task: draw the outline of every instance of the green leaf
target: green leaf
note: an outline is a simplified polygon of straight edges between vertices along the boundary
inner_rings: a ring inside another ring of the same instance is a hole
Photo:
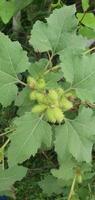
[[[47,89],[54,88],[58,88],[59,86],[57,82],[62,78],[63,78],[63,74],[62,71],[58,71],[60,72],[51,72],[47,74],[46,73],[45,79],[46,83],[46,87]]]
[[[44,191],[42,192],[48,195],[46,196],[51,196],[53,194],[58,194],[62,193],[63,189],[63,184],[64,184],[62,180],[59,180],[52,176],[52,175],[48,175],[44,177],[44,179],[39,182],[39,184],[40,188]]]
[[[29,64],[27,56],[25,51],[23,51],[23,50],[18,42],[13,42],[6,36],[2,33],[0,33],[0,103],[1,103],[5,106],[9,105],[15,98],[17,94],[17,88],[16,83],[20,82],[17,75],[19,74],[17,73],[23,72],[27,69],[29,68],[30,64]],[[6,94],[6,99],[5,97]]]
[[[95,174],[95,172],[92,171],[92,164],[90,163],[83,163],[81,164],[80,162],[81,166],[80,168],[81,168],[82,179],[85,181],[90,180]]]
[[[65,155],[67,152],[69,153],[79,161],[83,161],[90,162],[91,160],[91,155],[93,143],[93,135],[95,138],[95,118],[92,114],[92,110],[85,108],[84,109],[80,111],[78,117],[77,117],[73,120],[71,120],[67,119],[64,125],[62,125],[56,128],[56,135],[55,146],[55,150],[57,153],[59,160],[63,160]]]
[[[75,174],[75,168],[74,170],[75,166],[75,162],[72,162],[74,161],[70,158],[69,160],[67,156],[66,160],[64,160],[63,164],[60,165],[59,169],[52,169],[51,171],[53,175],[54,176],[59,179],[61,179],[65,180],[65,183],[69,181],[71,179],[72,180]]]
[[[39,118],[34,115],[31,113],[27,113],[21,117],[16,119],[14,122],[16,126],[16,131],[10,137],[11,142],[10,145],[8,152],[8,157],[9,165],[12,166],[16,164],[16,163],[20,163],[27,159],[32,155],[34,156],[37,152],[38,149],[41,148],[41,147],[43,143],[46,147],[50,147],[51,145],[52,137],[52,133],[51,128],[49,125],[49,124],[42,120],[42,117]]]
[[[93,13],[87,13],[85,15],[84,18],[83,18],[83,14],[82,13],[79,13],[77,15],[78,20],[82,22],[82,24],[84,24],[86,26],[95,30],[95,17]],[[83,20],[81,21],[81,19]],[[82,18],[83,18],[83,19]]]
[[[82,0],[82,7],[84,11],[88,9],[89,5],[89,0]]]
[[[21,166],[17,166],[4,170],[0,170],[0,194],[2,191],[2,194],[5,194],[5,191],[11,190],[12,185],[17,181],[19,181],[26,175],[27,169]]]
[[[5,24],[8,23],[12,16],[16,14],[17,12],[25,7],[30,4],[33,0],[26,0],[28,1],[24,0],[18,0],[20,1],[16,0],[9,0],[11,1],[4,0],[0,0],[0,16],[2,20]]]
[[[81,34],[83,36],[88,38],[89,39],[94,39],[95,37],[95,30],[94,30],[90,28],[85,26],[81,26],[79,30],[79,34]]]
[[[66,50],[63,55],[60,56],[61,62],[62,62],[61,66],[63,70],[64,74],[64,76],[69,83],[71,83],[71,90],[72,88],[76,90],[76,93],[79,98],[83,100],[87,100],[93,102],[95,101],[95,86],[94,88],[95,82],[95,58],[94,54],[90,55],[82,55],[78,56],[72,55],[68,48],[68,54]]]
[[[24,112],[28,112],[31,111],[33,104],[33,102],[31,102],[29,97],[30,95],[31,90],[30,89],[26,87],[26,88],[23,89],[17,96],[15,101],[15,105],[19,107],[18,111],[18,115],[20,115],[20,116],[24,114],[26,113]]]
[[[36,78],[41,77],[43,76],[45,71],[46,71],[46,70],[45,66],[46,68],[48,61],[47,59],[40,59],[38,62],[32,63],[29,69],[29,71],[30,75],[36,79]]]
[[[13,15],[14,11],[14,2],[12,1],[0,0],[0,16],[3,22],[6,23],[8,22]]]
[[[64,6],[63,8],[54,10],[53,15],[52,13],[48,19],[47,18],[47,23],[44,23],[40,21],[36,22],[31,33],[31,37],[30,42],[33,46],[36,52],[37,51],[43,52],[51,50],[53,53],[53,54],[57,53],[56,54],[64,49],[66,40],[65,36],[68,34],[68,38],[70,34],[76,30],[77,25],[77,21],[75,17],[75,10],[74,6],[68,6],[70,7]]]

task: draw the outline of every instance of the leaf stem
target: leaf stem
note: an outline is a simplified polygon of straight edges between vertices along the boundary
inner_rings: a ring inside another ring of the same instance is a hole
[[[49,55],[49,51],[48,54],[49,59],[45,67],[45,69],[47,69],[52,60],[53,56],[53,52],[51,56]]]
[[[64,91],[66,93],[72,91],[70,90],[74,90],[76,89],[72,87],[72,84],[69,88]]]
[[[95,50],[95,47],[92,48],[84,52],[84,54],[87,54],[94,50]]]
[[[76,180],[77,175],[75,175],[72,183],[69,195],[67,200],[71,200],[72,194],[73,196],[75,186]]]
[[[15,129],[7,131],[5,133],[1,133],[0,136],[1,137],[2,137],[8,134],[9,133],[13,132]]]
[[[61,5],[61,0],[57,0],[59,1],[56,3],[51,4],[51,6],[53,9],[56,8]]]
[[[27,86],[27,84],[20,80],[18,80],[18,84],[19,83],[24,86]]]
[[[10,141],[9,137],[8,139],[1,148],[4,149]]]
[[[84,18],[87,13],[88,9],[86,9],[83,14],[83,15],[78,24],[79,26],[81,24]]]
[[[84,104],[82,105],[87,106],[93,109],[95,109],[95,103],[91,103],[87,101],[82,101],[81,104]]]
[[[49,69],[46,71],[45,71],[44,75],[45,75],[52,71],[57,71],[55,70],[62,69],[58,66],[54,66],[56,67],[53,67]]]

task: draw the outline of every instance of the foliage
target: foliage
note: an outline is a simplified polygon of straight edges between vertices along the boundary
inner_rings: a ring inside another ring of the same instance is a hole
[[[4,0],[1,0],[0,3],[0,16],[3,21],[5,24],[9,22],[9,21],[12,17],[13,16],[20,10],[24,8],[32,2],[34,0],[26,0],[28,1],[23,0],[19,0],[19,2],[16,0],[12,0],[8,1]]]
[[[29,36],[29,47],[32,51],[33,55],[31,56],[30,51],[26,52],[18,41],[12,41],[9,36],[0,31],[0,102],[3,108],[7,109],[10,105],[14,105],[16,114],[6,128],[1,129],[0,139],[2,139],[0,143],[0,193],[4,195],[5,194],[12,195],[13,190],[12,186],[17,180],[21,180],[26,174],[28,166],[24,167],[22,163],[28,160],[31,156],[34,157],[38,154],[43,154],[51,165],[45,173],[37,179],[38,185],[48,197],[55,193],[60,196],[56,199],[80,200],[84,200],[84,192],[87,200],[92,200],[95,195],[92,188],[95,173],[93,165],[93,154],[94,150],[93,146],[95,141],[95,103],[95,91],[94,87],[95,83],[95,55],[91,53],[95,48],[89,49],[89,38],[86,31],[81,31],[83,27],[83,23],[89,31],[95,32],[95,16],[91,13],[86,13],[88,8],[88,1],[82,2],[84,13],[78,13],[75,15],[76,11],[75,6],[63,6],[62,1],[54,2],[49,3],[51,15],[41,21],[36,21]],[[7,23],[16,13],[24,8],[33,1],[19,1],[18,5],[16,1],[4,1],[2,0],[0,4],[0,16],[4,23]],[[48,152],[53,152],[54,160],[48,157]],[[87,36],[85,39],[82,35]],[[90,37],[92,38],[91,32]]]

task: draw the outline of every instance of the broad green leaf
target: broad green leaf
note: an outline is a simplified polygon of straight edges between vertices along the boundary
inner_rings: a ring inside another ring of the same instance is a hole
[[[36,52],[37,51],[43,52],[51,50],[55,55],[56,52],[56,54],[64,49],[66,40],[65,36],[68,34],[68,38],[70,34],[76,30],[77,25],[77,21],[75,17],[75,10],[74,6],[68,6],[70,7],[64,6],[63,8],[54,10],[53,15],[52,13],[48,19],[47,18],[47,23],[44,23],[40,21],[36,22],[31,33],[31,37],[30,42],[33,46]]]
[[[2,20],[5,24],[9,22],[9,21],[12,17],[13,16],[19,11],[30,4],[33,0],[26,0],[28,1],[24,0],[18,0],[20,1],[16,0],[8,0],[10,1],[4,0],[0,0],[0,16]]]
[[[32,155],[34,156],[37,152],[40,147],[41,149],[41,147],[43,143],[46,147],[50,147],[51,146],[52,134],[51,128],[49,124],[41,119],[43,118],[41,117],[37,117],[30,112],[31,113],[27,113],[21,117],[16,119],[14,123],[15,123],[16,127],[16,131],[10,137],[11,142],[10,145],[8,153],[8,157],[9,165],[12,166],[16,164],[16,163],[20,163],[27,159]]]
[[[77,16],[78,20],[81,21],[81,18],[82,20],[82,24],[84,24],[86,26],[91,28],[95,30],[95,15],[92,13],[86,13],[83,19],[82,18],[83,17],[83,14],[82,13],[78,13]]]
[[[90,55],[82,55],[78,56],[72,55],[68,48],[68,54],[66,50],[64,53],[65,54],[60,55],[60,59],[62,63],[61,66],[63,70],[64,74],[64,76],[69,83],[71,83],[71,88],[75,89],[78,97],[83,100],[87,100],[93,102],[95,101],[95,86],[94,88],[95,82],[95,58],[94,54]]]
[[[89,0],[82,0],[82,7],[84,11],[88,9],[89,5]]]
[[[89,39],[94,39],[95,37],[95,30],[94,30],[90,28],[85,26],[81,26],[79,30],[79,34],[81,34],[83,36],[88,38]]]
[[[93,142],[92,138],[95,137],[95,117],[92,116],[92,110],[88,108],[84,108],[81,112],[80,110],[78,117],[77,117],[73,120],[71,120],[67,119],[64,125],[62,125],[56,128],[56,134],[55,147],[55,151],[57,152],[59,160],[64,160],[64,157],[67,152],[68,152],[79,161],[84,161],[89,162],[91,161],[91,157],[92,147],[94,142]]]
[[[30,64],[29,64],[26,52],[24,51],[23,50],[18,42],[13,42],[6,36],[2,33],[0,33],[0,103],[1,103],[5,106],[9,105],[15,98],[17,94],[17,88],[16,83],[20,82],[17,75],[19,74],[17,73],[23,72],[27,69],[29,68]]]
[[[39,185],[43,191],[43,193],[47,194],[47,196],[51,196],[53,194],[58,194],[62,193],[64,184],[65,183],[61,180],[59,180],[52,176],[52,175],[48,175],[44,177],[44,179],[39,182]]]
[[[63,72],[61,71],[57,72],[51,72],[47,74],[46,74],[45,78],[46,84],[46,88],[48,89],[52,88],[56,88],[59,87],[58,83],[57,83],[62,77],[63,79]]]
[[[76,33],[74,33],[69,35],[67,34],[66,33],[64,44],[64,50],[59,52],[59,55],[63,55],[64,57],[64,53],[65,54],[69,55],[67,54],[69,53],[73,56],[75,57],[76,55],[79,56],[83,53],[88,46],[88,42],[87,38],[84,37],[80,35],[76,35]],[[64,68],[64,65],[63,66]]]
[[[14,4],[13,0],[12,1],[0,0],[0,16],[3,22],[6,23],[8,22],[11,17],[12,15],[13,17],[14,9]]]
[[[15,101],[15,105],[19,107],[18,111],[18,115],[20,115],[20,116],[24,114],[26,112],[27,112],[31,111],[33,103],[34,102],[31,102],[30,98],[29,98],[31,90],[30,89],[26,87],[26,88],[23,89],[17,96]]]
[[[61,179],[65,181],[65,185],[67,183],[68,185],[71,181],[72,182],[73,179],[75,175],[77,170],[80,170],[80,172],[82,176],[83,181],[85,181],[92,178],[94,174],[92,171],[91,173],[92,169],[92,165],[88,163],[83,162],[81,163],[76,162],[76,160],[75,160],[70,156],[72,155],[68,155],[64,160],[62,164],[61,162],[59,169],[52,169],[51,171],[53,175],[54,176],[59,179]]]
[[[52,169],[51,171],[53,175],[54,176],[59,179],[64,179],[62,180],[69,181],[71,178],[71,181],[74,177],[75,173],[75,162],[74,162],[70,159],[68,159],[68,156],[66,160],[64,160],[63,164],[60,165],[59,169]]]
[[[41,59],[37,62],[32,63],[29,69],[29,71],[30,75],[36,79],[36,78],[41,77],[43,76],[45,71],[46,71],[46,67],[48,64],[48,60],[46,59]]]
[[[2,194],[6,194],[4,193],[3,192],[10,190],[11,190],[12,185],[17,181],[21,180],[26,174],[27,170],[27,169],[21,166],[17,166],[4,170],[0,170],[0,194],[2,191]]]
[[[83,180],[86,180],[84,181],[89,180],[95,175],[95,173],[92,169],[92,164],[91,163],[87,163],[83,162],[82,165],[80,162],[81,167],[79,168],[81,168],[81,172]]]

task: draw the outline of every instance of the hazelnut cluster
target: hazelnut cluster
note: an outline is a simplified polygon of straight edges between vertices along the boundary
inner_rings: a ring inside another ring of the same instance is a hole
[[[73,104],[72,103],[68,98],[69,95],[70,97],[70,93],[66,93],[65,95],[65,91],[61,88],[60,87],[56,89],[51,89],[47,90],[46,87],[46,83],[44,79],[42,78],[40,78],[36,80],[33,78],[29,76],[27,80],[28,85],[32,90],[30,94],[30,99],[31,101],[35,101],[35,104],[33,108],[32,107],[32,112],[34,113],[38,113],[39,115],[44,114],[45,119],[50,122],[53,123],[60,123],[64,120],[65,116],[64,117],[64,112],[73,108]]]

